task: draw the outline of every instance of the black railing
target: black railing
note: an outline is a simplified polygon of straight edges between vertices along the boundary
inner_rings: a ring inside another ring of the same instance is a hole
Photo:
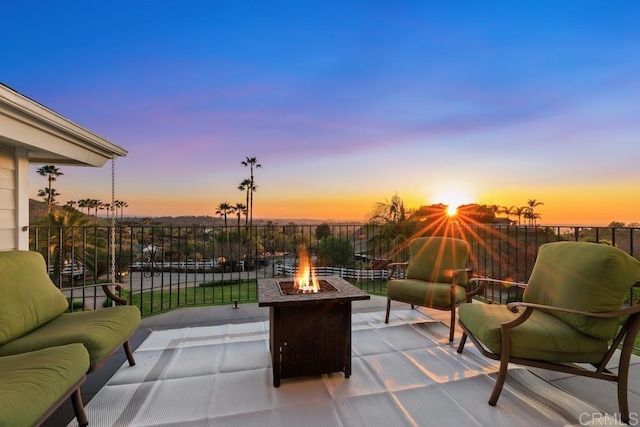
[[[52,280],[67,293],[70,300],[84,300],[84,308],[93,309],[110,302],[79,285],[111,282],[124,284],[123,295],[146,315],[185,306],[212,304],[230,304],[256,301],[257,278],[288,274],[295,263],[297,247],[304,245],[312,255],[315,265],[335,274],[340,274],[367,292],[384,295],[386,291],[386,262],[408,260],[406,241],[416,235],[449,234],[467,240],[472,246],[474,274],[525,283],[531,272],[539,246],[550,241],[568,240],[600,242],[613,245],[637,257],[634,243],[640,236],[640,228],[626,227],[454,225],[436,233],[426,228],[417,232],[412,228],[384,225],[288,225],[255,226],[250,230],[244,226],[205,226],[183,227],[149,226],[31,227],[30,248],[45,255]],[[498,304],[521,298],[522,289],[488,288],[482,298]]]

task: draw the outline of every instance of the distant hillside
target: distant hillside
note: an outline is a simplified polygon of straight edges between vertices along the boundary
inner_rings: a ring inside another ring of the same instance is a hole
[[[144,225],[142,224],[181,227],[198,226],[224,226],[224,219],[220,217],[204,216],[181,216],[173,217],[169,216],[155,217],[131,217],[123,216],[123,223],[133,225]],[[259,226],[263,226],[270,222],[282,226],[292,223],[300,225],[318,225],[323,223],[334,224],[361,224],[358,222],[338,221],[329,219],[323,220],[300,218],[296,219],[292,218],[288,219],[254,219],[254,225]],[[33,225],[40,218],[46,215],[47,207],[46,202],[30,199],[29,202],[29,214],[30,221]],[[237,225],[237,216],[229,216],[226,223],[230,226]],[[98,222],[107,221],[104,217],[105,211],[100,211]],[[54,205],[53,210],[62,210],[62,206]],[[86,216],[93,221],[88,224],[93,224],[95,217],[92,215]],[[241,225],[245,224],[244,216],[241,220]]]

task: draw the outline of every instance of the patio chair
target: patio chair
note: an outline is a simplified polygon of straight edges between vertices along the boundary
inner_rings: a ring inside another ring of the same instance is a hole
[[[411,304],[412,309],[417,305],[451,312],[451,317],[449,341],[453,341],[455,326],[456,307],[461,303],[471,299],[467,295],[467,287],[471,269],[467,267],[470,256],[470,248],[464,240],[444,237],[421,237],[410,240],[409,247],[410,258],[409,262],[388,264],[387,303],[385,322],[388,324],[392,300],[399,301]]]
[[[458,310],[459,323],[464,332],[457,351],[462,352],[468,335],[484,356],[500,361],[497,379],[488,404],[495,407],[505,381],[509,362],[539,368],[617,382],[619,412],[623,422],[629,422],[627,391],[630,357],[640,324],[640,305],[636,304],[622,309],[625,298],[640,279],[640,262],[623,251],[608,245],[583,242],[553,242],[541,246],[521,302],[513,302],[506,305],[475,303],[461,305]],[[617,374],[607,369],[607,365],[622,342]],[[491,282],[510,285],[515,283],[489,279],[473,278],[481,283],[479,290]]]

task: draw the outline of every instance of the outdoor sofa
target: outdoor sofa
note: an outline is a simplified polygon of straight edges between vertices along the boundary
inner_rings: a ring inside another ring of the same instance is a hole
[[[25,354],[25,359],[10,359],[21,361],[28,360],[30,352],[78,343],[82,344],[88,354],[89,362],[83,372],[88,373],[94,371],[122,345],[130,365],[136,364],[128,340],[140,324],[140,312],[137,307],[128,305],[119,305],[102,309],[68,312],[69,304],[68,300],[49,278],[44,258],[40,253],[28,251],[0,251],[0,364],[3,356],[11,356]],[[106,285],[101,287],[109,297],[118,304],[126,304],[126,300],[118,297]],[[0,393],[6,391],[4,384],[0,381]]]

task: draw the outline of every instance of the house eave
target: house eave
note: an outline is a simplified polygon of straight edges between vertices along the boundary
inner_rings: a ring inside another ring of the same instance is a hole
[[[107,140],[8,87],[0,83],[0,143],[23,148],[27,150],[30,163],[43,164],[77,165],[101,167],[109,160],[115,157],[123,157],[127,155],[127,150]]]

